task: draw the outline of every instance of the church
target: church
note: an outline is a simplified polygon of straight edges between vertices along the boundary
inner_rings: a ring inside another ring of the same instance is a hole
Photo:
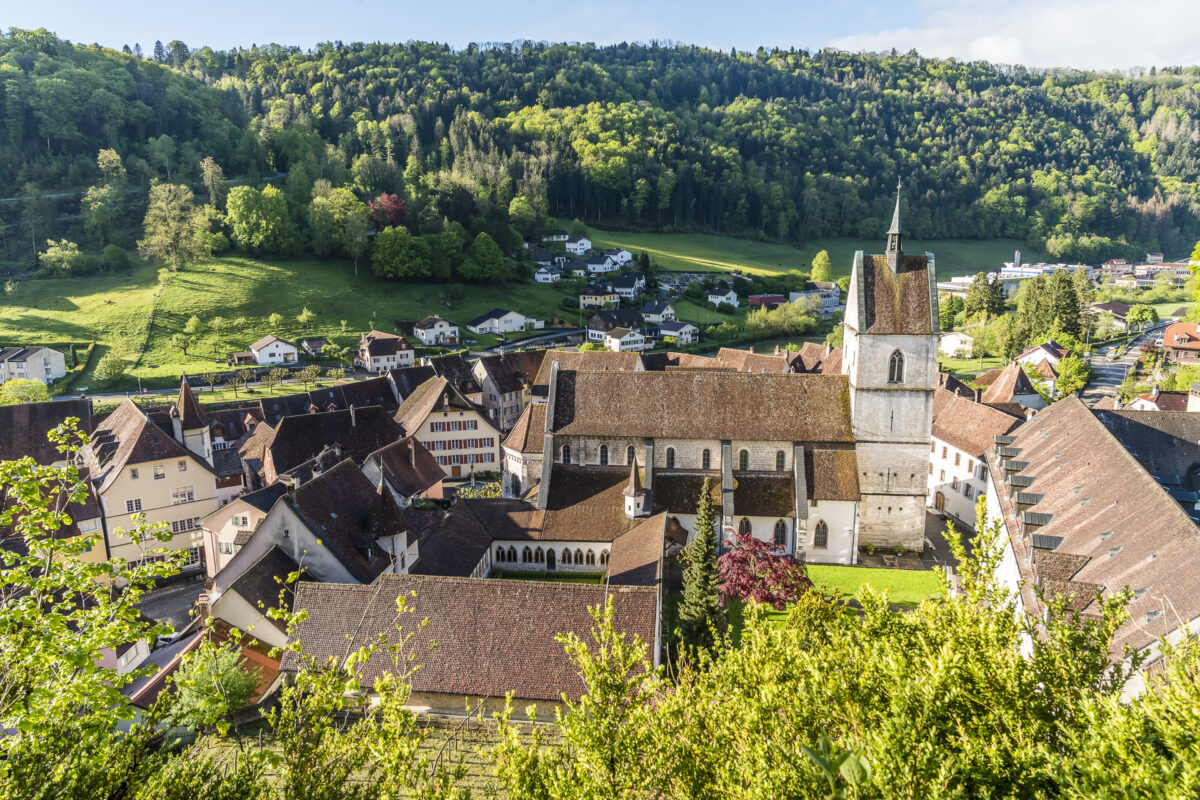
[[[504,444],[504,491],[542,510],[555,507],[564,481],[576,495],[583,475],[612,488],[628,482],[631,469],[639,476],[639,515],[663,514],[690,534],[705,478],[710,478],[724,539],[747,532],[811,562],[854,563],[860,546],[920,550],[924,547],[925,501],[933,403],[937,380],[938,308],[933,254],[904,254],[899,192],[883,255],[855,254],[846,308],[842,374],[743,372],[683,363],[658,370],[594,368],[579,354],[547,354],[542,370],[550,370],[547,388],[523,413]]]

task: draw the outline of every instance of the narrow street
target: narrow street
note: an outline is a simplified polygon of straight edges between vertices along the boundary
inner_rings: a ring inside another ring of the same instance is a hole
[[[1092,407],[1103,405],[1110,408],[1113,400],[1117,395],[1117,390],[1140,355],[1140,347],[1148,338],[1152,340],[1160,335],[1167,323],[1157,324],[1139,335],[1120,358],[1111,361],[1103,354],[1108,348],[1093,354],[1091,361],[1093,377],[1080,396],[1085,404]]]
[[[203,580],[189,580],[173,584],[145,593],[138,609],[146,616],[157,621],[170,623],[177,632],[185,627],[191,619],[191,612],[204,587]]]

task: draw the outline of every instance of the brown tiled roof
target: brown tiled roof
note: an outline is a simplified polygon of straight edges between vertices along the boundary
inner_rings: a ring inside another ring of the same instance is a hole
[[[1138,398],[1156,405],[1158,411],[1167,412],[1187,412],[1189,391],[1160,391],[1156,394],[1152,393],[1138,396]]]
[[[734,508],[737,515],[780,517],[795,517],[795,480],[793,476],[784,474],[775,475],[735,472]]]
[[[981,397],[983,403],[1013,402],[1015,397],[1037,394],[1036,390],[1022,369],[1022,365],[1016,362],[1012,362],[1002,370],[995,381],[991,383]]]
[[[765,354],[757,354],[751,351],[721,347],[715,359],[721,364],[731,367],[740,372],[769,373],[784,373],[792,371],[787,358],[781,355]]]
[[[186,379],[182,379],[176,402],[171,409],[171,417],[180,419],[183,430],[192,430],[205,427],[209,424],[209,419],[197,399],[190,385]]]
[[[506,394],[521,391],[527,383],[531,386],[540,368],[546,352],[540,349],[539,351],[521,351],[481,357],[478,362],[501,394]]]
[[[536,387],[544,389],[548,386],[553,363],[558,362],[560,370],[575,370],[584,369],[592,371],[606,370],[629,371],[637,371],[643,367],[637,353],[627,352],[619,353],[607,351],[569,351],[549,350],[545,355],[534,382]]]
[[[721,503],[721,477],[719,472],[713,471],[706,473],[693,472],[681,473],[663,470],[655,472],[652,490],[652,497],[655,507],[663,509],[675,514],[694,514],[699,504],[704,480],[707,476],[713,479],[710,487],[711,499],[717,507]]]
[[[406,433],[412,434],[421,426],[426,418],[435,410],[446,409],[461,411],[479,411],[446,378],[438,377],[426,381],[404,401],[396,412],[394,418],[403,428]]]
[[[418,559],[410,568],[411,573],[421,575],[456,576],[468,577],[485,555],[493,540],[493,533],[481,521],[468,502],[459,502],[449,514],[439,516],[436,526],[427,531],[420,539],[418,545]]]
[[[664,540],[667,518],[667,513],[660,513],[644,520],[612,542],[608,563],[607,576],[609,586],[633,585],[642,586],[657,586],[662,576],[661,568],[665,544]]]
[[[985,404],[1011,416],[1023,419],[1028,419],[1034,413],[1032,409],[1027,408],[1018,402],[995,402]]]
[[[131,399],[126,398],[96,429],[89,448],[92,454],[88,462],[100,493],[106,491],[124,467],[152,461],[187,457],[209,470],[207,463],[195,457],[168,433],[153,423]]]
[[[828,348],[828,355],[826,346],[811,342],[803,342],[800,350],[792,359],[794,367],[797,360],[799,361],[799,371],[810,373],[831,374],[841,374],[843,353],[842,348]]]
[[[712,370],[649,372],[577,372],[568,370],[559,373],[553,421],[554,432],[571,435],[606,435],[619,428],[624,436],[696,439],[734,439],[758,441],[853,442],[850,422],[848,385],[845,376],[734,373]]]
[[[401,429],[382,407],[375,406],[361,408],[284,417],[275,428],[274,436],[264,450],[270,454],[276,474],[289,471],[319,454],[326,446],[339,445],[342,457],[350,458],[359,463],[374,451],[401,438]]]
[[[308,610],[308,616],[295,633],[306,654],[322,662],[374,641],[381,633],[400,645],[403,636],[412,635],[403,652],[413,654],[419,667],[411,677],[413,691],[483,697],[502,697],[511,692],[521,700],[577,699],[586,690],[576,667],[555,636],[570,632],[590,642],[593,622],[589,609],[612,599],[616,630],[637,636],[653,647],[657,622],[657,590],[646,587],[613,587],[519,580],[492,580],[387,574],[377,586],[300,583],[295,606]],[[379,652],[363,665],[363,681],[368,685],[385,671],[394,672],[395,666],[386,654]],[[287,652],[282,668],[297,669],[295,655]],[[407,613],[397,612],[397,599],[404,598]]]
[[[1129,304],[1113,301],[1111,302],[1094,303],[1093,307],[1096,311],[1109,313],[1115,318],[1124,321],[1131,307]]]
[[[890,270],[883,255],[867,255],[863,257],[862,286],[858,288],[864,303],[858,310],[862,331],[879,334],[905,334],[916,335],[936,333],[936,314],[931,304],[930,271],[926,256],[905,255],[903,270],[897,274]]]
[[[1058,373],[1048,359],[1039,362],[1033,366],[1033,370],[1043,377],[1052,381],[1057,379]]]
[[[27,456],[33,457],[40,465],[48,465],[65,457],[46,439],[47,433],[60,425],[70,416],[79,419],[78,429],[90,435],[94,428],[91,411],[91,400],[77,398],[68,400],[0,406],[0,461],[14,460]]]
[[[938,384],[938,388],[946,390],[956,395],[970,399],[975,399],[976,395],[975,391],[953,376],[947,373],[939,371],[937,375]],[[936,399],[935,401],[935,415],[936,413]],[[1000,375],[998,370],[996,376]]]
[[[381,465],[385,479],[394,490],[407,497],[420,494],[444,479],[445,473],[435,459],[421,443],[411,436],[386,446],[370,454],[366,459],[377,462]]]
[[[809,498],[816,500],[858,500],[860,496],[858,478],[858,466],[856,450],[849,448],[836,449],[830,448],[805,448],[806,469],[805,474]]]
[[[359,345],[360,349],[365,347],[369,356],[373,357],[390,356],[401,350],[410,350],[414,348],[403,337],[381,331],[373,330],[363,336]]]
[[[121,692],[132,704],[141,708],[148,709],[153,706],[158,697],[168,686],[167,680],[179,667],[184,657],[199,646],[203,638],[203,631],[196,630],[154,651],[141,663],[140,667],[154,669],[150,675],[143,675],[121,688]]]
[[[543,452],[544,442],[546,405],[542,403],[535,403],[526,407],[503,443],[504,447],[526,454],[539,454]]]
[[[388,536],[407,530],[407,522],[387,492],[380,493],[351,461],[347,460],[300,486],[286,499],[311,531],[358,581],[368,583],[390,565],[389,556],[374,540],[381,536]]]
[[[261,472],[265,450],[273,441],[275,434],[275,429],[266,422],[260,422],[237,443],[237,451],[247,466],[256,474]]]
[[[1019,474],[1033,481],[1020,491],[1041,496],[1039,502],[1023,509],[1050,516],[1034,533],[1062,539],[1047,566],[1054,581],[1070,573],[1071,591],[1086,594],[1088,586],[1102,586],[1107,596],[1127,586],[1144,594],[1133,599],[1127,608],[1132,618],[1119,628],[1112,645],[1115,655],[1127,644],[1142,648],[1177,627],[1178,621],[1200,617],[1200,529],[1138,460],[1106,426],[1124,418],[1122,412],[1094,412],[1072,395],[1048,407],[1017,430],[1012,446],[1027,465]],[[1035,551],[1033,568],[1026,565],[1027,546],[1020,532],[1016,506],[1008,494],[1002,498],[1012,545],[1026,586],[1022,597],[1035,618],[1040,616],[1040,603],[1031,588],[1046,555]],[[994,448],[987,454],[993,475],[1005,475]],[[1152,620],[1147,612],[1164,612]]]
[[[268,334],[250,345],[250,351],[255,352],[266,347],[271,344],[278,341],[289,345],[291,344],[273,335]]]
[[[935,396],[932,436],[974,456],[982,456],[994,443],[994,436],[1007,434],[1021,424],[1023,417],[1019,419],[996,408],[957,395],[945,389],[936,389]]]
[[[541,537],[548,540],[582,541],[612,540],[637,524],[625,516],[623,491],[628,478],[628,470],[623,467],[585,467],[553,465]]]

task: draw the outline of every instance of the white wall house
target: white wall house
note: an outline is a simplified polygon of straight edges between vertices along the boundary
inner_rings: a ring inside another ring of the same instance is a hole
[[[605,335],[604,344],[605,348],[613,352],[638,352],[649,349],[650,345],[645,336],[636,331],[618,327],[609,332]]]
[[[605,251],[605,255],[611,258],[619,267],[623,267],[633,262],[633,257],[630,251],[620,248],[613,248]]]
[[[567,252],[576,255],[583,255],[592,249],[592,241],[586,237],[571,237],[566,240],[564,245]]]
[[[435,315],[426,318],[414,324],[414,334],[425,346],[434,346],[450,344],[457,344],[459,340],[459,330],[457,326]]]
[[[670,303],[658,301],[653,301],[645,304],[641,310],[644,322],[648,325],[659,325],[666,322],[677,320],[677,314],[675,309]]]
[[[562,276],[561,270],[557,267],[553,266],[539,266],[535,272],[534,277],[536,282],[549,284],[558,282]]]
[[[293,345],[272,335],[268,335],[253,343],[249,348],[257,365],[274,365],[297,362],[298,357],[298,349]]]
[[[38,380],[48,384],[66,375],[65,359],[62,353],[49,348],[36,346],[34,347],[14,347],[0,348],[0,384],[15,378]]]
[[[941,336],[939,343],[939,353],[951,357],[969,357],[973,349],[974,343],[974,337],[964,332],[958,331],[952,331]]]
[[[544,321],[529,318],[519,312],[497,308],[467,323],[468,330],[476,334],[493,334],[517,332],[527,330],[544,329]]]
[[[659,330],[661,336],[674,338],[677,344],[682,345],[696,343],[699,339],[699,330],[697,326],[688,322],[671,320],[661,323]]]
[[[740,305],[738,295],[733,289],[728,289],[723,292],[719,291],[710,292],[708,296],[708,302],[718,306],[724,304],[736,308]]]
[[[590,257],[587,262],[589,274],[594,275],[606,274],[619,270],[619,266],[607,255],[596,255]]]

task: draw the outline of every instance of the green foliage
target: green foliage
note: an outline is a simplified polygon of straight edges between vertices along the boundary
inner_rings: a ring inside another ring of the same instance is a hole
[[[27,403],[46,401],[50,399],[46,384],[39,380],[23,378],[11,378],[0,385],[0,406],[15,405]]]
[[[232,242],[242,250],[253,253],[267,252],[274,253],[289,253],[294,245],[294,234],[292,230],[286,199],[282,191],[272,185],[268,185],[260,191],[250,186],[236,186],[229,192],[226,203],[226,222],[230,229]]]
[[[143,258],[159,261],[176,270],[212,253],[212,241],[205,236],[207,219],[202,211],[193,205],[193,193],[189,187],[164,182],[151,187],[149,194],[149,202],[143,223],[143,238],[138,243],[139,252]]]
[[[967,296],[963,302],[962,310],[965,314],[968,320],[984,320],[1003,313],[1005,297],[1003,286],[997,281],[992,281],[982,272],[978,272],[969,289]]]
[[[60,275],[70,275],[84,271],[86,263],[86,257],[74,242],[63,239],[59,241],[47,241],[47,248],[39,254],[39,259],[46,268]]]
[[[372,268],[376,275],[390,278],[419,279],[429,277],[431,270],[431,252],[429,244],[422,238],[412,236],[405,228],[400,227],[384,228],[376,235],[371,256]]]
[[[479,232],[467,250],[463,261],[459,269],[459,273],[463,279],[479,283],[488,283],[504,280],[506,276],[504,266],[503,254],[493,238],[487,232]]]
[[[816,312],[798,303],[783,303],[771,310],[764,308],[755,309],[748,314],[745,324],[747,330],[765,334],[790,335],[801,335],[815,330],[821,323]]]
[[[208,639],[185,657],[182,664],[172,677],[171,681],[176,691],[171,716],[173,723],[200,732],[215,728],[223,735],[229,731],[232,714],[245,706],[255,695],[261,675],[259,671],[246,668],[240,648],[240,637],[218,644]]]
[[[1073,355],[1060,360],[1058,368],[1058,377],[1055,383],[1055,388],[1058,396],[1065,397],[1083,389],[1090,378],[1091,370],[1083,360]]]
[[[584,342],[578,346],[578,350],[582,352],[595,351],[602,351],[606,349],[602,343],[598,342]]]
[[[1126,318],[1128,324],[1133,327],[1137,328],[1141,328],[1159,321],[1159,315],[1154,307],[1146,304],[1137,304],[1130,308]]]
[[[110,385],[114,383],[125,373],[126,365],[121,357],[111,352],[101,358],[95,369],[93,374],[96,380],[102,385]]]
[[[713,501],[714,485],[711,478],[705,478],[695,519],[695,530],[682,555],[685,566],[683,577],[683,598],[678,609],[679,635],[682,646],[690,651],[712,651],[725,630],[726,622],[722,604],[716,552],[719,519]]]
[[[811,280],[816,281],[827,282],[832,280],[832,271],[830,257],[827,250],[820,250],[812,260],[812,265]]]
[[[502,488],[499,481],[494,481],[475,485],[464,485],[458,488],[455,492],[456,497],[467,499],[498,498],[502,496]]]

